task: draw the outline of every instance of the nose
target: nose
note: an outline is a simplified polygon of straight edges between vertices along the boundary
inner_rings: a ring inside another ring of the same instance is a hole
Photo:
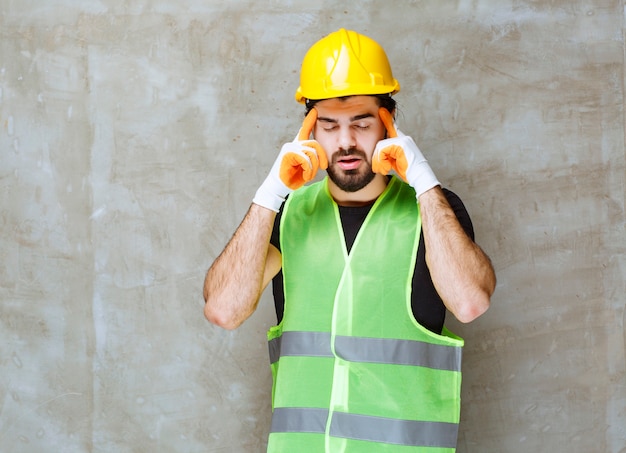
[[[347,150],[356,147],[356,141],[352,129],[349,127],[344,127],[340,129],[338,140],[338,144],[339,148],[343,150]]]

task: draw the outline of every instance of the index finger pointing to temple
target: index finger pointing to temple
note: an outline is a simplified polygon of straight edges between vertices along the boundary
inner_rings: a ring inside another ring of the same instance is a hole
[[[396,129],[394,125],[393,118],[390,112],[384,107],[379,107],[379,116],[384,125],[387,130],[388,138],[393,138],[397,137],[397,133]]]
[[[308,140],[315,124],[317,120],[317,112],[315,108],[312,108],[306,116],[304,120],[301,128],[299,133],[298,140],[302,141],[303,140]]]

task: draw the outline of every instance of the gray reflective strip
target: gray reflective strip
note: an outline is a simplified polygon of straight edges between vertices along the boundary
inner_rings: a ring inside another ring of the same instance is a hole
[[[295,432],[316,433],[323,434],[325,433],[328,414],[328,409],[304,408],[275,408],[273,412],[270,432],[275,433]]]
[[[415,341],[371,338],[347,337],[336,337],[335,350],[339,357],[348,361],[420,366],[434,369],[454,371],[461,371],[461,348]]]
[[[456,448],[458,432],[458,425],[453,423],[400,420],[335,412],[331,421],[330,436],[409,446],[423,446],[445,448]]]
[[[335,351],[338,357],[347,361],[420,366],[436,369],[461,372],[462,347],[439,345],[417,341],[373,338],[338,336],[335,339]],[[330,342],[330,333],[310,332],[291,332],[283,332],[282,336],[269,341],[270,362],[274,363],[282,356],[300,356],[333,357]]]
[[[317,332],[289,331],[283,333],[282,336],[271,340],[269,344],[270,363],[274,363],[282,356],[304,356],[327,357],[334,357],[331,350],[330,341],[330,334],[327,332]]]
[[[375,442],[409,446],[424,446],[444,448],[455,448],[458,434],[458,425],[453,423],[402,420],[334,412],[332,418],[329,435],[336,437]],[[325,434],[328,411],[324,409],[308,408],[275,408],[272,419],[271,428],[271,433],[295,433],[299,432]]]
[[[270,365],[278,361],[280,357],[281,347],[281,341],[282,337],[278,337],[273,339],[268,342],[269,353]]]

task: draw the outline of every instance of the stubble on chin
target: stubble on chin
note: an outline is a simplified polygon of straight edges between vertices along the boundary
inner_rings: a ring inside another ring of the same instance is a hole
[[[340,151],[333,154],[332,161],[327,170],[329,178],[339,189],[351,193],[359,191],[365,187],[374,179],[375,175],[371,168],[371,163],[368,161],[365,153],[359,150],[351,149],[352,150]],[[362,159],[363,164],[358,169],[350,170],[342,170],[337,164],[338,158],[345,156],[357,156]]]

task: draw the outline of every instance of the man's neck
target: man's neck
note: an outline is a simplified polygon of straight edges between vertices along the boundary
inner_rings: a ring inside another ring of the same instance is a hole
[[[330,193],[336,203],[341,206],[362,206],[370,204],[376,200],[383,192],[387,186],[389,179],[387,176],[376,174],[373,180],[365,187],[355,192],[347,192],[336,186],[329,178],[328,183]]]

